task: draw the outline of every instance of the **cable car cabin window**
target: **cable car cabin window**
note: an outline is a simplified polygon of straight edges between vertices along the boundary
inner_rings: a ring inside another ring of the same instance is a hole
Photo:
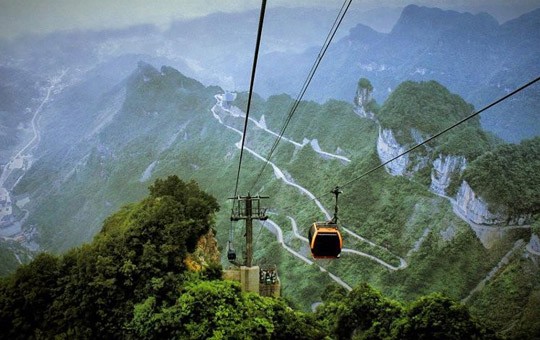
[[[312,254],[314,258],[338,258],[341,252],[342,246],[342,238],[336,224],[319,223],[314,223],[310,229],[309,234],[309,241]]]

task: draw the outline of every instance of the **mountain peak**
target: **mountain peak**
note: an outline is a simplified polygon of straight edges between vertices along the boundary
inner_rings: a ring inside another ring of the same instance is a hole
[[[520,30],[525,32],[529,31],[532,32],[536,32],[540,27],[540,8],[524,14],[519,17],[509,21],[503,24],[502,27],[507,31],[514,33],[521,34],[519,32]]]
[[[349,37],[352,41],[353,40],[372,41],[371,40],[379,38],[385,34],[376,31],[370,27],[366,25],[362,24],[357,24],[356,26],[350,29],[349,33]]]
[[[150,77],[159,75],[159,71],[153,66],[150,64],[143,61],[138,61],[137,66],[137,71],[142,75],[146,77]]]
[[[498,27],[499,23],[490,15],[486,13],[481,13],[474,15],[470,13],[462,13],[450,10],[444,10],[440,9],[414,5],[409,5],[403,9],[401,16],[392,30],[391,34],[413,34],[421,36],[428,34],[435,34],[454,29],[476,31],[488,31]]]

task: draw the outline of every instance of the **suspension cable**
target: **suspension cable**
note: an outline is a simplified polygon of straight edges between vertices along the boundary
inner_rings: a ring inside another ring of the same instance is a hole
[[[234,193],[233,197],[237,197],[238,191],[239,180],[240,176],[243,154],[247,131],[252,96],[255,77],[258,57],[263,25],[266,6],[266,0],[262,0],[261,9],[259,18],[259,22],[256,41],[250,84],[246,114],[243,131],[241,144],[239,161],[236,178]],[[231,220],[229,232],[229,236],[228,247],[230,250],[234,237],[234,225]],[[234,202],[233,204],[233,210],[234,208]]]
[[[266,0],[262,0],[256,43],[253,62],[250,84],[246,114],[243,131],[241,144],[240,155],[237,173],[234,193],[234,197],[236,197],[238,193],[238,188],[244,149],[249,118],[250,109],[256,70],[258,57],[263,25],[264,18],[266,6]]]
[[[343,20],[343,19],[351,4],[352,0],[345,0],[325,40],[316,59],[311,68],[306,79],[303,84],[301,89],[290,109],[288,114],[278,136],[274,142],[266,158],[266,161],[258,174],[251,187],[250,192],[255,186],[261,177],[273,154],[282,138],[289,123],[297,109],[321,62],[337,31]]]
[[[492,107],[507,99],[511,97],[532,85],[539,81],[540,81],[540,76],[539,76],[509,93],[491,103],[479,110],[466,117],[423,141],[415,145],[409,149],[387,161],[373,168],[350,180],[339,186],[341,188],[350,184],[367,176],[386,165],[399,158],[407,154],[424,145],[445,133],[478,115]],[[314,199],[319,199],[329,194],[330,192],[325,193]]]

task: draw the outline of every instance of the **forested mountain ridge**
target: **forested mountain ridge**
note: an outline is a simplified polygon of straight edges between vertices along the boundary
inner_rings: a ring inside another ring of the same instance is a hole
[[[539,73],[539,9],[500,25],[490,15],[461,13],[411,5],[404,9],[376,12],[349,11],[304,97],[318,101],[302,101],[272,159],[266,158],[301,85],[334,18],[335,10],[276,8],[267,12],[255,87],[245,149],[239,192],[268,194],[269,221],[255,225],[257,264],[277,264],[285,298],[298,309],[307,311],[330,295],[325,286],[358,287],[356,295],[374,297],[367,283],[404,306],[436,291],[467,304],[472,313],[504,337],[528,338],[540,335],[538,316],[539,293],[538,136],[539,128],[535,110],[540,94],[535,85],[440,138],[363,179],[349,183],[339,201],[345,248],[340,261],[313,261],[304,237],[312,221],[327,219],[333,205],[329,190],[371,169],[471,112],[500,97]],[[174,23],[168,30],[148,25],[101,31],[70,31],[0,41],[0,273],[4,276],[42,251],[62,253],[93,239],[103,227],[103,221],[127,203],[143,200],[150,182],[173,174],[201,183],[202,188],[219,199],[222,210],[217,212],[215,227],[219,244],[225,246],[231,225],[228,207],[237,167],[247,94],[239,92],[235,101],[225,104],[223,92],[247,89],[251,67],[257,11],[223,13]],[[187,312],[173,303],[164,309],[150,297],[141,302],[137,335],[142,337],[159,322],[177,322],[167,316]],[[344,319],[322,322],[327,334],[337,324],[346,332],[369,325],[347,325],[345,321],[362,307],[327,303]],[[236,296],[236,288],[226,284],[185,285],[186,298],[208,294],[219,300],[219,289]],[[375,297],[393,315],[385,320],[401,320],[401,308]],[[397,334],[392,321],[366,334]],[[233,238],[240,254],[242,226],[233,225]],[[369,22],[383,23],[385,18],[396,24],[381,31]],[[46,255],[31,266],[61,262]],[[260,309],[287,309],[257,301]],[[250,317],[258,318],[241,307],[244,301],[231,302]],[[112,282],[98,278],[98,292]],[[251,331],[262,325],[247,323],[242,329]],[[359,94],[357,84],[360,77],[366,91]],[[87,269],[100,255],[92,252]],[[515,145],[509,145],[492,136],[492,132]],[[271,321],[261,326],[270,333]],[[447,304],[438,297],[434,306]],[[159,291],[160,281],[149,284]]]
[[[78,243],[77,239],[91,239],[104,218],[113,211],[127,202],[141,197],[145,190],[144,170],[159,156],[166,157],[175,142],[185,141],[191,137],[190,124],[206,121],[198,112],[207,111],[218,88],[208,88],[170,68],[164,66],[160,71],[142,61],[130,76],[116,85],[99,88],[103,79],[97,78],[81,84],[62,94],[55,104],[50,107],[41,144],[37,152],[44,154],[22,179],[15,189],[15,195],[24,195],[29,192],[34,193],[28,207],[36,212],[29,221],[42,226],[55,224],[55,229],[40,228],[42,248],[67,249]],[[85,93],[88,99],[83,106],[81,101],[75,102],[76,109],[66,103],[73,103],[76,97],[80,99],[80,92],[93,86],[98,90]],[[67,216],[89,222],[84,228],[73,228]],[[42,181],[40,175],[46,169],[55,173],[51,181]],[[199,133],[199,139],[191,142],[200,145],[209,132],[194,130]],[[70,132],[61,139],[53,132],[60,128]],[[84,198],[76,192],[87,192]],[[189,142],[181,146],[190,149]],[[72,196],[80,197],[73,202]],[[59,119],[70,116],[74,119]],[[130,182],[135,184],[129,189]],[[65,233],[59,230],[71,230]]]
[[[241,291],[236,283],[220,280],[221,266],[217,263],[206,263],[199,272],[190,271],[185,260],[196,248],[199,239],[213,228],[213,215],[219,208],[215,199],[199,189],[195,182],[185,183],[174,175],[164,180],[157,179],[150,189],[150,195],[140,202],[126,206],[108,218],[92,243],[73,249],[61,256],[42,254],[7,278],[0,279],[0,338],[10,339],[46,337],[106,338],[141,337],[150,339],[169,338],[216,338],[321,339],[329,337],[341,339],[383,337],[394,339],[407,338],[413,335],[435,338],[458,337],[495,338],[494,333],[488,330],[471,317],[465,307],[439,294],[433,294],[406,305],[388,299],[367,285],[360,285],[346,295],[343,291],[328,287],[325,296],[325,304],[313,315],[292,310],[283,300],[263,297]]]
[[[456,196],[455,204],[471,222],[487,225],[498,225],[529,224],[537,213],[540,200],[534,189],[540,185],[540,176],[533,170],[538,166],[540,145],[538,138],[524,141],[518,145],[505,145],[491,134],[482,131],[478,117],[474,117],[411,154],[406,155],[386,166],[390,174],[409,176],[430,184],[430,190],[440,195]],[[373,87],[368,79],[363,78],[359,81],[355,102],[357,111],[363,116],[376,121],[379,126],[379,135],[377,149],[381,162],[386,161],[472,114],[475,109],[462,99],[434,81],[417,83],[409,81],[400,84],[379,109],[372,97]]]
[[[501,24],[485,13],[471,14],[410,5],[404,8],[399,16],[396,8],[367,12],[360,10],[350,10],[336,38],[311,85],[305,97],[323,102],[331,98],[349,100],[353,94],[355,82],[360,74],[370,78],[377,88],[375,96],[381,102],[404,80],[436,80],[478,107],[526,82],[531,74],[538,74],[538,10]],[[64,70],[70,70],[66,81],[77,82],[89,70],[106,63],[135,56],[150,63],[171,65],[185,74],[200,80],[206,85],[215,84],[230,90],[247,88],[251,61],[252,45],[251,35],[256,29],[255,10],[242,13],[222,13],[202,18],[177,22],[164,32],[151,25],[140,25],[118,30],[62,32],[43,36],[29,36],[22,39],[0,41],[0,65],[31,73],[43,80]],[[331,26],[335,13],[327,9],[285,8],[273,8],[268,11],[258,73],[259,77],[258,92],[265,97],[284,92],[295,96],[318,52],[322,39]],[[530,109],[537,99],[535,91],[521,95],[515,102],[503,104],[491,117],[482,117],[483,127],[506,140],[517,142],[522,139],[533,137],[539,128]],[[117,79],[127,77],[126,63],[117,63]],[[374,30],[380,22],[388,22],[384,34]],[[197,33],[198,39],[192,39],[189,32]],[[387,28],[395,23],[391,31]]]
[[[395,137],[400,144],[411,144],[416,141],[420,141],[439,132],[466,117],[474,112],[474,108],[457,95],[452,93],[436,81],[422,82],[407,81],[400,84],[384,103],[376,116],[379,120],[383,128],[395,131]],[[459,155],[464,156],[470,161],[490,148],[496,141],[495,137],[483,131],[480,125],[480,118],[476,117],[439,138],[429,145],[435,148],[432,152],[450,155]],[[465,141],[476,141],[472,144]],[[414,130],[418,131],[415,137]]]
[[[382,171],[373,174],[369,181],[355,182],[345,188],[340,211],[343,225],[353,233],[344,235],[348,251],[339,261],[309,264],[292,255],[283,245],[309,258],[307,245],[295,235],[294,225],[299,225],[300,233],[314,220],[325,219],[325,207],[333,206],[330,197],[321,198],[322,210],[307,194],[325,193],[328,189],[380,164],[377,146],[381,130],[378,122],[361,116],[358,104],[331,100],[322,105],[314,102],[303,102],[294,120],[255,189],[272,197],[270,205],[271,218],[282,231],[283,241],[278,240],[273,224],[255,225],[255,232],[259,235],[255,255],[256,263],[279,265],[284,295],[298,308],[307,310],[311,304],[323,298],[326,285],[335,282],[327,271],[353,287],[366,281],[390,297],[403,301],[412,301],[436,291],[442,292],[454,299],[465,299],[508,252],[511,265],[500,267],[504,270],[521,264],[504,279],[521,288],[519,299],[501,293],[498,298],[517,308],[529,303],[537,290],[538,272],[534,265],[534,255],[524,248],[530,238],[530,229],[512,229],[486,249],[475,233],[453,210],[447,200],[430,192],[430,172],[413,171],[413,177],[391,176]],[[65,249],[93,237],[106,216],[122,205],[142,199],[149,180],[178,172],[187,179],[196,179],[225,206],[237,168],[238,142],[241,136],[246,94],[239,93],[237,100],[227,105],[223,102],[223,89],[216,87],[207,87],[169,67],[156,68],[146,63],[140,63],[128,78],[100,89],[103,79],[97,77],[61,93],[49,107],[46,128],[43,133],[42,155],[15,187],[16,197],[33,197],[26,208],[33,210],[28,220],[40,230],[40,245],[52,250]],[[267,98],[254,97],[252,118],[249,122],[244,180],[240,184],[240,191],[249,191],[281,124],[294,100],[287,94]],[[457,103],[465,109],[459,115],[464,115],[470,107],[439,84],[431,83],[404,83],[420,91],[412,93],[428,97],[431,91],[435,102],[428,105],[445,107]],[[84,139],[77,141],[74,135],[60,142],[56,137],[55,116],[76,111],[76,119],[60,121],[83,131]],[[515,334],[533,329],[524,316],[492,313],[496,318],[491,326],[498,331],[517,319],[520,325]],[[225,209],[217,215],[217,236],[220,244],[225,244],[230,217]],[[486,298],[481,291],[470,298],[481,319],[494,302]],[[385,116],[384,102],[379,110],[375,102],[363,108],[372,117]],[[393,106],[407,108],[410,104],[404,91],[395,91],[396,97]],[[98,89],[88,95],[88,105],[72,100],[92,84]],[[158,320],[167,312],[157,310],[150,299],[143,310],[156,313]],[[493,288],[499,281],[497,277],[487,281],[487,287]],[[480,134],[477,121],[469,127]],[[75,103],[80,111],[70,109],[69,103]],[[351,235],[361,235],[364,240]]]
[[[540,213],[540,192],[535,188],[540,188],[540,176],[537,171],[540,166],[540,136],[533,139],[524,141],[518,145],[502,145],[492,152],[484,154],[472,163],[466,170],[463,177],[474,187],[478,188],[479,194],[486,198],[488,202],[495,206],[502,206],[506,207],[515,214],[529,214],[534,215]],[[490,183],[497,183],[497,185],[490,185]]]

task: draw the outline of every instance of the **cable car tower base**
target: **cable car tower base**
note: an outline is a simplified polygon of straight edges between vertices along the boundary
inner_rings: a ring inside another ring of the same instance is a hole
[[[260,204],[261,199],[270,198],[265,196],[251,196],[248,192],[248,196],[240,196],[231,198],[234,202],[231,217],[231,221],[236,221],[245,220],[246,231],[245,235],[246,241],[246,250],[243,263],[236,262],[236,252],[231,248],[232,240],[229,242],[228,255],[228,260],[236,266],[223,272],[224,279],[228,279],[240,282],[242,291],[254,292],[264,296],[280,297],[280,281],[277,275],[277,270],[276,266],[267,266],[261,267],[253,265],[253,220],[263,221],[267,220],[266,209],[262,208]]]

